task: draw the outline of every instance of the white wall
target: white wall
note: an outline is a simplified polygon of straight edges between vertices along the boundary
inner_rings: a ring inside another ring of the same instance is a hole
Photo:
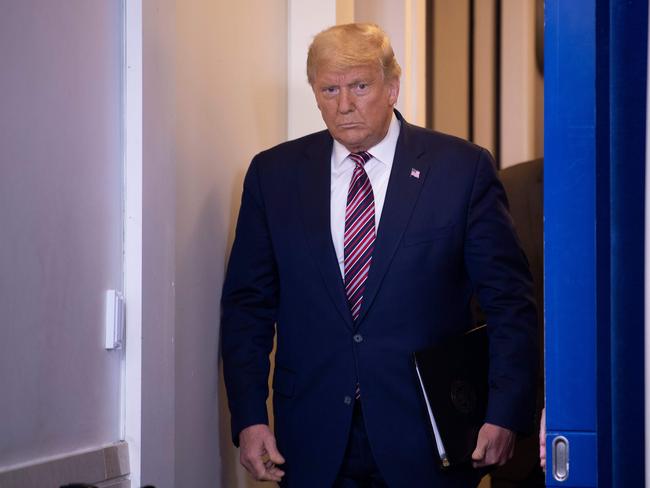
[[[174,486],[175,474],[175,307],[174,298],[176,230],[175,223],[176,189],[175,183],[176,173],[175,138],[175,2],[171,0],[144,1],[142,12],[142,58],[143,130],[142,219],[142,340],[141,351],[141,411],[139,416],[141,431],[134,434],[140,436],[141,445],[138,453],[141,457],[140,480],[142,485],[149,483],[162,488]]]
[[[502,60],[501,71],[502,83],[501,110],[502,116],[501,139],[501,166],[506,167],[542,156],[543,152],[543,79],[536,68],[535,49],[535,1],[504,0],[502,4]]]
[[[433,128],[442,132],[451,134],[463,138],[469,138],[470,122],[468,116],[468,90],[470,82],[468,66],[469,18],[469,3],[465,1],[460,2],[455,0],[439,0],[434,3],[433,24],[433,78],[430,82],[434,84],[432,105],[433,113]],[[493,97],[491,92],[488,96]]]
[[[159,488],[179,486],[253,486],[238,464],[238,455],[230,441],[229,416],[219,370],[219,301],[227,253],[230,246],[245,171],[253,154],[287,139],[287,7],[284,1],[226,3],[203,0],[144,2],[144,168],[143,375],[142,483],[153,483]]]
[[[102,445],[119,440],[120,352],[103,349],[105,289],[122,287],[122,231],[121,75],[122,22],[120,2],[15,0],[3,2],[0,18],[0,218],[0,331],[0,470]]]
[[[351,0],[346,1],[324,0],[288,0],[288,21],[287,25],[288,39],[287,53],[288,73],[288,139],[294,139],[326,128],[316,104],[312,90],[307,80],[306,69],[307,52],[314,36],[323,30],[337,23],[337,12],[341,11],[340,20],[353,21],[348,17],[353,14],[353,5],[350,4]]]

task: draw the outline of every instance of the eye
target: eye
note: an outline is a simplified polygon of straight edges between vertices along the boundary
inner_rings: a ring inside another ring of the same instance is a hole
[[[354,90],[357,95],[361,95],[369,91],[369,87],[370,87],[369,83],[365,82],[359,82],[354,85]]]
[[[336,86],[329,86],[322,88],[322,92],[326,97],[330,97],[334,96],[338,94],[339,88]]]

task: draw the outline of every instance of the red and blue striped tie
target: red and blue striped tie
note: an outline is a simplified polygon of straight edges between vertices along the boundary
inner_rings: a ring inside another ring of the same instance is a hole
[[[349,158],[356,164],[349,187],[345,217],[344,248],[344,279],[347,299],[354,322],[358,319],[375,243],[375,210],[373,190],[368,176],[364,168],[364,164],[373,157],[368,152],[350,153]]]

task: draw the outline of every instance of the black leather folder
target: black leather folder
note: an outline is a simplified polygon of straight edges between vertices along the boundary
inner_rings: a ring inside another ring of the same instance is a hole
[[[431,348],[414,353],[414,366],[422,394],[423,406],[431,428],[432,441],[440,456],[440,464],[443,469],[466,466],[471,462],[471,455],[476,446],[479,429],[483,425],[487,406],[489,353],[488,348],[487,327],[483,325],[460,336],[444,342]]]

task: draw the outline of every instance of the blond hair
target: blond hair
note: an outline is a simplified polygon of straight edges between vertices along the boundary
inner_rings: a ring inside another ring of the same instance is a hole
[[[396,59],[388,36],[378,25],[370,23],[351,23],[331,27],[321,32],[315,36],[309,48],[307,62],[307,75],[309,83],[313,85],[318,70],[324,68],[343,70],[353,67],[375,65],[382,71],[385,79],[398,79],[401,73],[401,69]]]

